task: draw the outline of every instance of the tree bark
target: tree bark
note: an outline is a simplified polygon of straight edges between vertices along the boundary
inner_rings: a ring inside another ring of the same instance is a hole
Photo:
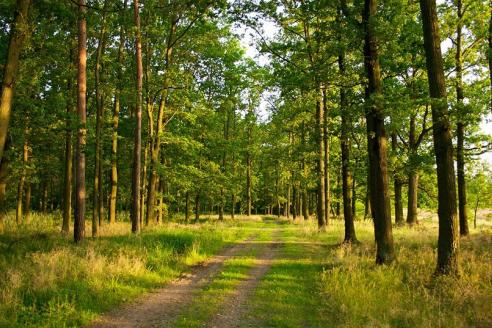
[[[27,184],[25,192],[25,212],[24,219],[26,224],[29,224],[30,222],[30,215],[31,197],[31,190],[32,190],[30,181],[29,183],[28,181]]]
[[[368,217],[372,217],[371,208],[371,204],[369,186],[369,176],[368,174],[367,179],[366,190],[364,204],[364,219],[365,221]]]
[[[86,197],[85,172],[85,167],[86,137],[87,133],[86,128],[86,72],[87,50],[86,7],[86,0],[79,0],[78,11],[78,65],[77,88],[77,92],[78,130],[76,154],[76,193],[74,231],[74,239],[76,243],[83,241],[85,237],[85,219]]]
[[[321,87],[316,91],[318,94],[316,106],[316,133],[318,150],[317,169],[317,180],[318,188],[317,207],[317,211],[318,229],[323,230],[326,228],[325,213],[328,209],[326,209],[325,188],[325,166],[324,139],[324,132],[323,128],[324,122],[324,105],[322,93],[322,89]]]
[[[118,130],[119,122],[120,102],[123,76],[124,54],[125,35],[124,24],[120,25],[120,39],[117,58],[118,63],[117,74],[118,80],[116,84],[113,107],[113,120],[111,146],[111,180],[109,208],[109,224],[115,224],[117,217],[117,206],[118,184]],[[127,0],[125,0],[123,9],[126,9],[127,5]]]
[[[23,218],[23,205],[24,189],[26,179],[27,169],[27,165],[29,157],[28,133],[28,128],[26,126],[24,133],[23,153],[22,160],[22,169],[21,174],[19,180],[17,196],[16,217],[16,222],[18,226]]]
[[[408,185],[408,194],[407,217],[407,221],[406,219],[407,224],[412,225],[418,223],[417,213],[418,205],[418,188],[419,174],[415,169],[411,169],[409,174]]]
[[[5,216],[7,212],[6,204],[5,203],[6,193],[6,189],[8,178],[8,161],[5,157],[1,159],[0,168],[0,233],[1,235],[4,231],[4,224]],[[7,150],[8,146],[8,141],[5,147],[5,150]]]
[[[394,185],[394,189],[395,197],[394,195],[395,217],[395,223],[398,227],[404,224],[403,212],[402,197],[402,189],[403,183],[400,178],[396,167],[393,175]],[[396,133],[393,133],[391,138],[393,151],[397,152],[398,148],[398,142],[397,138]]]
[[[200,208],[200,193],[198,190],[195,197],[195,223],[197,223],[199,222]]]
[[[47,214],[48,204],[48,182],[45,180],[42,185],[41,205],[41,209],[43,214]]]
[[[458,273],[458,261],[459,235],[456,208],[456,191],[451,128],[448,113],[444,71],[440,43],[439,27],[435,0],[420,0],[420,4],[423,26],[424,42],[430,94],[432,101],[432,113],[434,148],[437,167],[439,228],[438,251],[436,274]]]
[[[185,198],[185,222],[187,223],[189,222],[190,212],[190,192],[188,191],[186,191]]]
[[[492,0],[489,2],[490,10],[489,24],[488,39],[488,59],[489,69],[490,89],[490,110],[492,114]]]
[[[340,101],[341,123],[341,134],[340,138],[341,146],[342,174],[342,190],[343,206],[345,230],[344,243],[351,243],[357,241],[354,223],[354,215],[352,207],[352,190],[353,180],[352,173],[350,169],[350,142],[349,138],[350,122],[349,111],[347,101],[347,97],[345,87],[340,87]],[[341,76],[345,76],[344,54],[339,54],[338,61],[339,71]]]
[[[412,165],[409,170],[408,181],[408,189],[407,218],[406,220],[407,224],[412,225],[418,223],[417,211],[418,205],[418,183],[419,177],[418,168],[413,167],[413,158],[417,156],[417,152],[418,146],[416,139],[416,118],[413,114],[410,119],[410,126],[408,146],[409,152],[409,158]]]
[[[159,105],[157,121],[157,127],[154,133],[151,152],[151,167],[148,190],[147,203],[147,218],[148,222],[153,223],[155,222],[155,203],[157,184],[157,170],[159,163],[159,154],[161,146],[161,135],[164,130],[164,121],[165,109],[167,106],[168,90],[170,82],[169,77],[169,72],[168,72],[172,59],[174,36],[176,32],[177,24],[177,19],[173,16],[171,19],[171,24],[166,46],[165,59],[165,73],[164,84]]]
[[[352,174],[352,214],[354,218],[354,221],[357,216],[356,209],[356,201],[357,197],[356,190],[356,182],[354,174]],[[357,166],[357,163],[356,164]]]
[[[363,20],[365,29],[364,62],[369,83],[366,90],[366,98],[367,102],[366,113],[368,144],[370,183],[371,206],[374,223],[375,236],[377,248],[376,259],[376,264],[389,264],[395,260],[393,241],[387,166],[387,139],[384,124],[384,117],[382,99],[382,91],[380,69],[375,31],[375,18],[377,7],[377,0],[365,0]]]
[[[102,201],[102,195],[100,195],[100,186],[102,186],[102,173],[101,169],[102,159],[102,150],[101,141],[103,117],[104,105],[104,97],[100,87],[101,83],[102,59],[105,50],[106,18],[106,10],[108,1],[105,1],[103,7],[102,20],[99,37],[98,44],[96,51],[95,70],[95,91],[96,113],[95,149],[94,168],[93,200],[92,227],[92,237],[96,237],[98,233],[98,229],[101,211],[100,206],[100,198]]]
[[[27,31],[28,17],[29,8],[31,4],[31,0],[17,0],[17,4],[15,16],[10,32],[10,37],[4,69],[1,94],[0,99],[0,159],[4,158],[3,156],[7,137],[14,91],[19,64],[19,58]]]
[[[330,188],[329,164],[330,154],[328,128],[329,123],[328,118],[329,114],[327,104],[326,89],[322,88],[323,107],[324,111],[323,120],[323,138],[324,160],[324,198],[325,208],[324,215],[325,225],[328,226],[329,222],[330,213],[329,209],[331,205]]]
[[[247,198],[246,202],[247,208],[247,216],[251,216],[252,200],[252,184],[251,169],[252,171],[251,165],[252,167],[251,160],[251,156],[248,149],[248,151],[246,161],[247,168],[246,177],[246,188]]]
[[[72,208],[72,191],[73,169],[73,158],[72,135],[72,116],[74,111],[72,99],[73,90],[72,81],[72,75],[70,74],[67,80],[66,120],[65,145],[65,161],[64,184],[63,211],[62,232],[64,235],[68,235],[70,231]],[[70,73],[72,70],[74,56],[72,48],[70,50],[69,62]]]
[[[466,115],[466,110],[464,106],[463,75],[462,48],[462,23],[463,15],[462,2],[461,0],[457,0],[457,12],[458,16],[456,46],[456,56],[455,54],[456,65],[455,69],[456,73],[456,79],[457,111],[458,122],[457,123],[457,173],[459,216],[459,221],[460,235],[465,236],[469,234],[468,221],[465,172],[464,144],[465,124],[464,116]]]
[[[133,166],[132,175],[132,209],[131,213],[132,225],[132,232],[137,234],[140,230],[140,198],[141,168],[141,154],[142,112],[142,98],[143,76],[142,53],[140,30],[139,0],[134,0],[134,22],[136,30],[135,42],[136,62],[136,105],[135,112],[136,124],[134,134]]]

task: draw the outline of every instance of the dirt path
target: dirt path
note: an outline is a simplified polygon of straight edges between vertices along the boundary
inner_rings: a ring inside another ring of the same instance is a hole
[[[151,293],[145,295],[134,302],[112,311],[103,316],[93,323],[90,327],[95,328],[132,328],[137,327],[141,328],[156,327],[168,327],[171,322],[181,313],[185,306],[191,303],[194,294],[210,282],[223,266],[224,261],[233,257],[238,253],[251,246],[255,238],[254,236],[246,241],[235,245],[225,250],[222,254],[215,256],[201,265],[193,268],[191,272],[166,286]]]
[[[247,279],[240,284],[237,288],[220,307],[219,311],[206,325],[206,327],[223,328],[239,327],[245,316],[249,307],[248,302],[260,281],[266,274],[272,265],[274,259],[279,247],[283,244],[277,241],[271,241],[265,248],[262,254],[256,259],[254,267],[249,271]]]

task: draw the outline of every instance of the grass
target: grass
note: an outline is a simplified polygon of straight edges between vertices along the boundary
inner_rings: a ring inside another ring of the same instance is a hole
[[[85,325],[101,313],[169,281],[194,264],[216,253],[225,245],[255,235],[257,242],[237,256],[227,261],[219,274],[206,286],[196,294],[174,323],[174,327],[200,327],[206,325],[247,276],[275,230],[277,239],[282,242],[271,267],[252,294],[240,322],[245,327],[492,327],[492,230],[490,225],[482,224],[468,237],[462,239],[460,249],[461,277],[432,277],[436,258],[437,226],[433,218],[423,219],[418,226],[393,229],[398,262],[393,265],[379,267],[374,264],[373,226],[370,221],[356,221],[356,230],[360,243],[350,246],[340,246],[343,236],[343,221],[334,221],[326,233],[319,234],[314,222],[277,221],[266,218],[220,222],[214,220],[204,221],[198,225],[168,224],[150,229],[138,236],[130,235],[127,223],[104,227],[98,239],[89,238],[80,246],[73,245],[71,238],[61,237],[58,231],[59,223],[52,217],[35,216],[31,226],[15,228],[7,222],[7,232],[0,236],[0,327],[72,327]]]
[[[111,226],[104,226],[98,239],[89,238],[80,245],[74,245],[70,237],[62,237],[59,232],[59,223],[56,216],[46,216],[34,215],[29,226],[14,227],[11,218],[7,218],[6,233],[0,236],[0,270],[2,277],[0,281],[0,327],[76,327],[85,325],[101,313],[130,300],[143,293],[160,286],[178,276],[192,265],[204,260],[217,252],[227,244],[244,238],[252,233],[245,224],[242,229],[228,229],[229,223],[204,223],[199,225],[188,225],[170,224],[149,229],[136,237],[129,233],[129,224],[121,223]]]

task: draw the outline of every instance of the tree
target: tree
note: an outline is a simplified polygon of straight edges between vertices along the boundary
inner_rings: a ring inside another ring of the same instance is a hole
[[[87,135],[86,126],[86,85],[87,39],[86,16],[87,9],[85,0],[79,0],[78,5],[78,62],[77,85],[77,99],[78,127],[76,157],[76,182],[74,236],[75,243],[82,242],[85,237],[85,222],[86,192],[85,178],[86,162],[85,156],[86,148],[86,139]]]
[[[420,4],[422,20],[427,69],[429,84],[429,92],[432,99],[432,113],[434,149],[437,167],[439,228],[438,251],[436,274],[458,273],[458,255],[459,243],[456,207],[456,191],[451,127],[448,115],[446,89],[440,41],[439,27],[435,0],[420,0]]]
[[[3,159],[4,150],[6,141],[12,106],[14,89],[19,65],[19,57],[27,33],[28,15],[29,8],[31,4],[31,0],[17,0],[17,5],[16,12],[10,34],[9,44],[7,54],[7,58],[4,69],[1,94],[0,103],[0,159]]]
[[[381,80],[377,46],[377,42],[375,34],[375,18],[377,7],[377,0],[365,0],[363,19],[365,33],[364,54],[364,63],[366,70],[368,81],[368,85],[366,91],[366,114],[370,181],[369,187],[371,198],[371,210],[374,222],[375,237],[377,246],[376,261],[377,264],[389,264],[395,260],[392,231],[387,168],[387,139],[384,124],[384,113],[383,109]]]
[[[134,132],[133,168],[132,171],[132,210],[131,214],[132,224],[132,233],[138,233],[140,229],[140,188],[141,166],[141,145],[142,123],[142,96],[143,76],[142,53],[140,30],[139,0],[134,0],[134,22],[136,30],[135,41],[136,71],[136,94],[135,117],[136,124]]]

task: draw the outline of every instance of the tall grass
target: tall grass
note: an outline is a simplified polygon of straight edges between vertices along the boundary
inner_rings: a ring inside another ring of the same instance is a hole
[[[337,247],[329,251],[324,260],[324,270],[320,276],[320,287],[324,304],[324,314],[332,319],[333,326],[346,327],[492,327],[492,231],[488,229],[476,231],[470,236],[462,239],[460,256],[461,268],[461,277],[432,277],[436,261],[437,225],[427,222],[413,228],[404,227],[393,230],[398,261],[395,265],[378,267],[374,263],[374,248],[372,224],[358,222],[357,227],[358,236],[362,243],[358,245]],[[333,229],[341,232],[344,227],[338,222]]]
[[[248,230],[243,229],[227,229],[227,224],[215,223],[203,223],[198,226],[171,224],[151,228],[136,236],[129,233],[131,227],[126,223],[102,226],[99,238],[89,238],[80,245],[74,245],[71,236],[62,237],[59,231],[60,224],[59,215],[43,215],[33,214],[31,224],[17,227],[10,216],[6,219],[6,231],[0,238],[0,327],[69,327],[85,325],[97,315],[148,290],[162,285],[177,276],[189,266],[205,259],[215,253],[227,243],[244,237]]]

